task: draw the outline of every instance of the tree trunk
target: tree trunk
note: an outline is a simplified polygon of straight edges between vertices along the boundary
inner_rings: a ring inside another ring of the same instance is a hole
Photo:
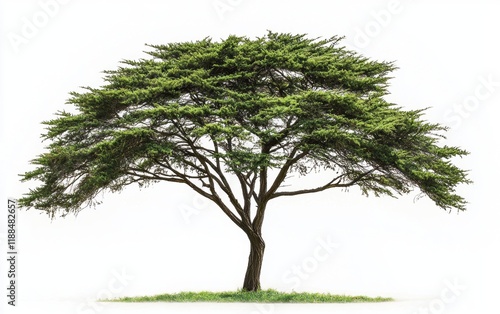
[[[247,269],[244,281],[243,288],[244,291],[256,291],[260,290],[260,277],[263,259],[265,244],[261,236],[259,235],[249,235],[250,242],[251,246]]]

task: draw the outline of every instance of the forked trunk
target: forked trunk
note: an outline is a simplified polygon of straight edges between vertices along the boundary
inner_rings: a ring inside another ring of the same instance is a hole
[[[260,290],[260,277],[265,247],[265,243],[260,235],[253,235],[249,237],[251,246],[247,269],[244,281],[243,288],[244,291],[256,291]]]

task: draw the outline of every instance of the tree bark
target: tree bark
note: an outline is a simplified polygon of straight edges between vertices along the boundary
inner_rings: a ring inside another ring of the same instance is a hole
[[[243,285],[243,291],[257,291],[261,289],[260,282],[260,277],[263,259],[264,254],[265,244],[260,234],[254,235],[248,235],[251,244],[249,257],[247,269]]]

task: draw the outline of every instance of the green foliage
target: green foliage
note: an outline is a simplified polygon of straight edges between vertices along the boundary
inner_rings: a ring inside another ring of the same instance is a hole
[[[350,303],[373,302],[383,302],[392,301],[394,299],[378,297],[373,298],[364,296],[355,296],[337,295],[317,293],[296,292],[288,293],[280,292],[270,289],[268,290],[262,290],[255,292],[238,291],[234,292],[182,292],[174,294],[165,294],[153,296],[133,297],[126,297],[115,300],[106,300],[104,301],[123,302],[215,302],[219,303],[238,302],[263,303]]]
[[[394,63],[369,60],[339,45],[341,38],[309,39],[304,35],[281,34],[269,32],[265,37],[254,39],[232,36],[218,43],[208,38],[200,41],[151,46],[150,59],[128,60],[116,70],[106,72],[106,85],[99,88],[88,88],[82,93],[72,92],[68,103],[76,107],[78,113],[59,112],[54,120],[44,122],[48,129],[44,136],[50,143],[46,151],[31,162],[37,169],[24,173],[23,180],[39,180],[42,184],[28,193],[19,202],[24,206],[44,210],[52,216],[62,208],[63,213],[77,212],[86,205],[92,204],[95,196],[105,190],[118,191],[128,184],[167,181],[186,184],[218,205],[237,223],[244,223],[252,203],[262,206],[273,198],[317,192],[336,187],[359,186],[364,193],[395,195],[410,192],[415,186],[442,208],[464,210],[466,201],[455,193],[456,185],[469,182],[465,172],[452,164],[451,159],[468,153],[457,147],[439,146],[445,127],[422,120],[423,110],[405,111],[386,100],[389,75],[395,68]],[[315,188],[304,190],[284,190],[282,184],[290,173],[297,172],[303,175],[317,170],[331,173],[331,180]],[[231,216],[224,202],[228,201],[241,217]],[[228,183],[231,175],[242,185],[236,189]],[[274,181],[267,177],[272,168],[279,172]]]

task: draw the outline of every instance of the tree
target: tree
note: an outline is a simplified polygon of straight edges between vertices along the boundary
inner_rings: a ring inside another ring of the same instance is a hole
[[[389,75],[396,68],[392,62],[372,61],[340,46],[340,37],[325,39],[309,39],[305,36],[269,32],[265,37],[254,39],[232,36],[217,43],[208,38],[199,41],[150,46],[149,59],[127,60],[116,70],[105,72],[105,85],[99,88],[87,87],[83,93],[72,92],[68,103],[76,107],[76,113],[60,111],[55,119],[44,122],[48,128],[43,138],[50,141],[47,151],[31,161],[37,168],[22,175],[23,180],[38,180],[42,183],[19,200],[22,206],[46,211],[52,219],[57,214],[75,213],[90,205],[95,205],[95,196],[103,191],[119,191],[131,184],[145,185],[162,181],[184,184],[216,204],[247,236],[250,242],[250,252],[243,290],[258,291],[265,244],[261,232],[266,210],[273,199],[325,191],[333,188],[357,186],[365,194],[397,196],[417,188],[443,209],[465,210],[465,200],[454,192],[457,185],[470,182],[465,171],[452,164],[451,158],[469,154],[460,148],[439,145],[447,128],[421,119],[425,109],[406,111],[386,99]],[[313,171],[321,171],[330,178],[316,186],[304,189],[282,186],[291,173],[306,176]]]

